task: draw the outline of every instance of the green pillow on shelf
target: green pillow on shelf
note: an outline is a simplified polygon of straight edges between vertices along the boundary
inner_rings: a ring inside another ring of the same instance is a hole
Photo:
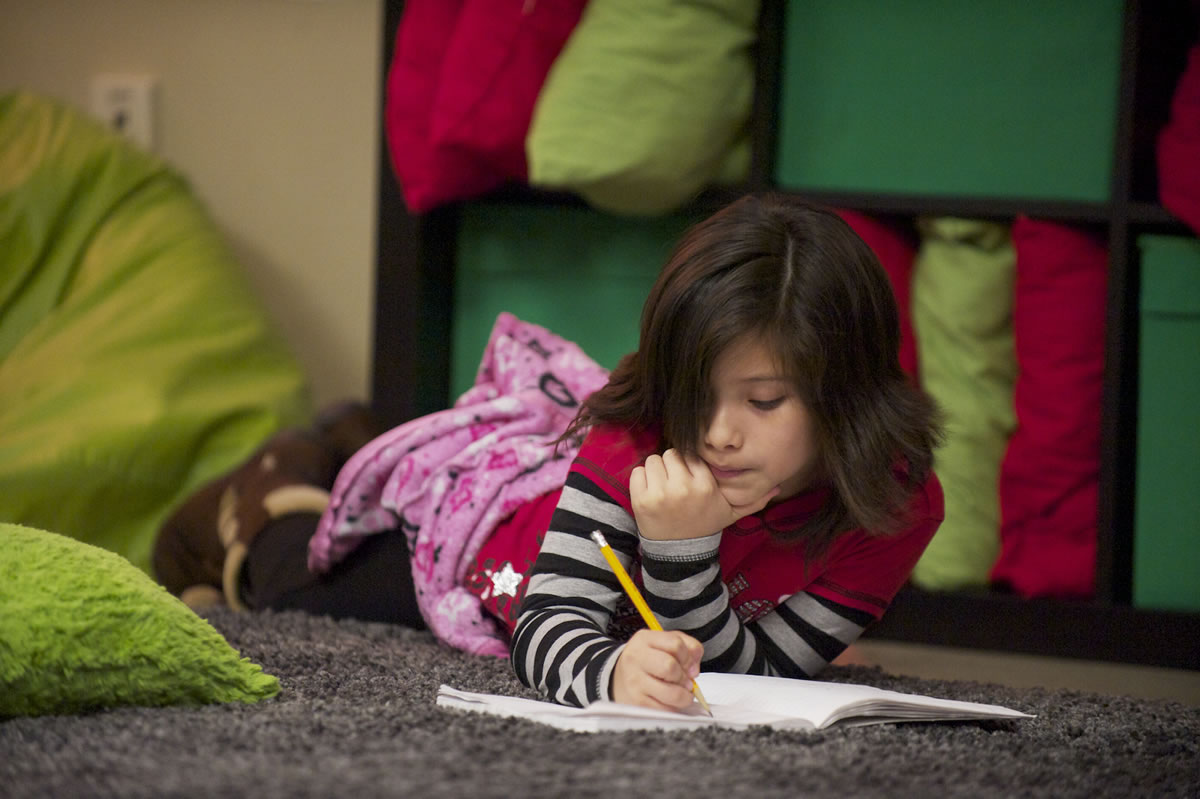
[[[648,3],[643,0],[590,0],[580,21],[551,68],[537,100],[526,141],[529,182],[536,186],[575,191],[595,207],[616,213],[657,214],[676,209],[710,183],[742,180],[750,168],[747,129],[753,94],[752,47],[755,41],[758,3],[741,0],[671,0],[665,3]]]
[[[913,582],[928,590],[952,590],[986,585],[999,550],[1000,511],[998,482],[1001,463],[1016,422],[1013,401],[1017,368],[1012,321],[1015,268],[1015,254],[1008,226],[993,222],[950,218],[923,218],[917,221],[922,240],[914,264],[911,300],[921,385],[941,404],[946,416],[946,440],[935,454],[935,469],[945,492],[945,520],[914,569]]]
[[[156,706],[240,701],[250,703],[278,694],[278,680],[238,654],[216,630],[131,563],[115,553],[54,533],[0,522],[0,717],[71,714],[126,705]]]

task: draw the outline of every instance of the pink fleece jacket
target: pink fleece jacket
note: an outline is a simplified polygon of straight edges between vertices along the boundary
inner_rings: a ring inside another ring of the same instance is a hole
[[[469,652],[507,657],[507,642],[476,596],[461,586],[467,569],[482,544],[500,522],[522,504],[562,486],[580,442],[554,443],[576,414],[580,402],[607,381],[607,373],[576,345],[541,327],[502,312],[494,324],[474,385],[449,409],[410,421],[376,438],[350,458],[337,477],[330,502],[309,545],[308,567],[315,573],[325,572],[370,534],[399,527],[407,534],[418,604],[430,629],[444,642]]]

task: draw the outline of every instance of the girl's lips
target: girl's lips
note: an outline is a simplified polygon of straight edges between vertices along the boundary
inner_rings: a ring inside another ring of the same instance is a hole
[[[735,469],[733,470],[721,469],[710,464],[708,464],[711,472],[716,480],[726,480],[731,479],[747,471],[746,469]]]

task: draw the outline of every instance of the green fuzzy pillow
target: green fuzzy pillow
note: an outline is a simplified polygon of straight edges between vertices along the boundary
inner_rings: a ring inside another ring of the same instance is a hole
[[[214,628],[120,555],[64,536],[17,525],[0,523],[0,717],[71,714],[125,705],[203,704],[236,701],[252,703],[279,693],[278,680],[238,654]]]

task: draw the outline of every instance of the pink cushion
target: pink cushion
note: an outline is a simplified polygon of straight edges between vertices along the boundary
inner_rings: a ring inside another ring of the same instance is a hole
[[[585,0],[558,0],[552,3],[499,3],[492,0],[408,0],[397,31],[395,54],[389,69],[385,107],[385,127],[390,156],[409,210],[418,214],[449,202],[479,196],[509,180],[526,179],[525,140],[537,95],[553,62],[581,15]]]
[[[1172,102],[1170,120],[1159,135],[1157,152],[1160,200],[1162,205],[1200,234],[1200,44],[1190,50],[1187,65],[1175,89]]]
[[[917,351],[911,316],[911,286],[915,247],[914,235],[897,225],[893,225],[855,211],[839,209],[838,213],[872,249],[889,277],[899,310],[901,340],[899,354],[900,364],[904,371],[914,379],[918,379],[917,364]]]
[[[1008,444],[1000,472],[1001,552],[991,572],[991,579],[1025,596],[1092,596],[1094,589],[1106,305],[1107,253],[1102,242],[1090,234],[1060,224],[1019,217],[1011,232],[1017,256],[1013,326],[1019,371],[1014,394],[1017,427]]]

